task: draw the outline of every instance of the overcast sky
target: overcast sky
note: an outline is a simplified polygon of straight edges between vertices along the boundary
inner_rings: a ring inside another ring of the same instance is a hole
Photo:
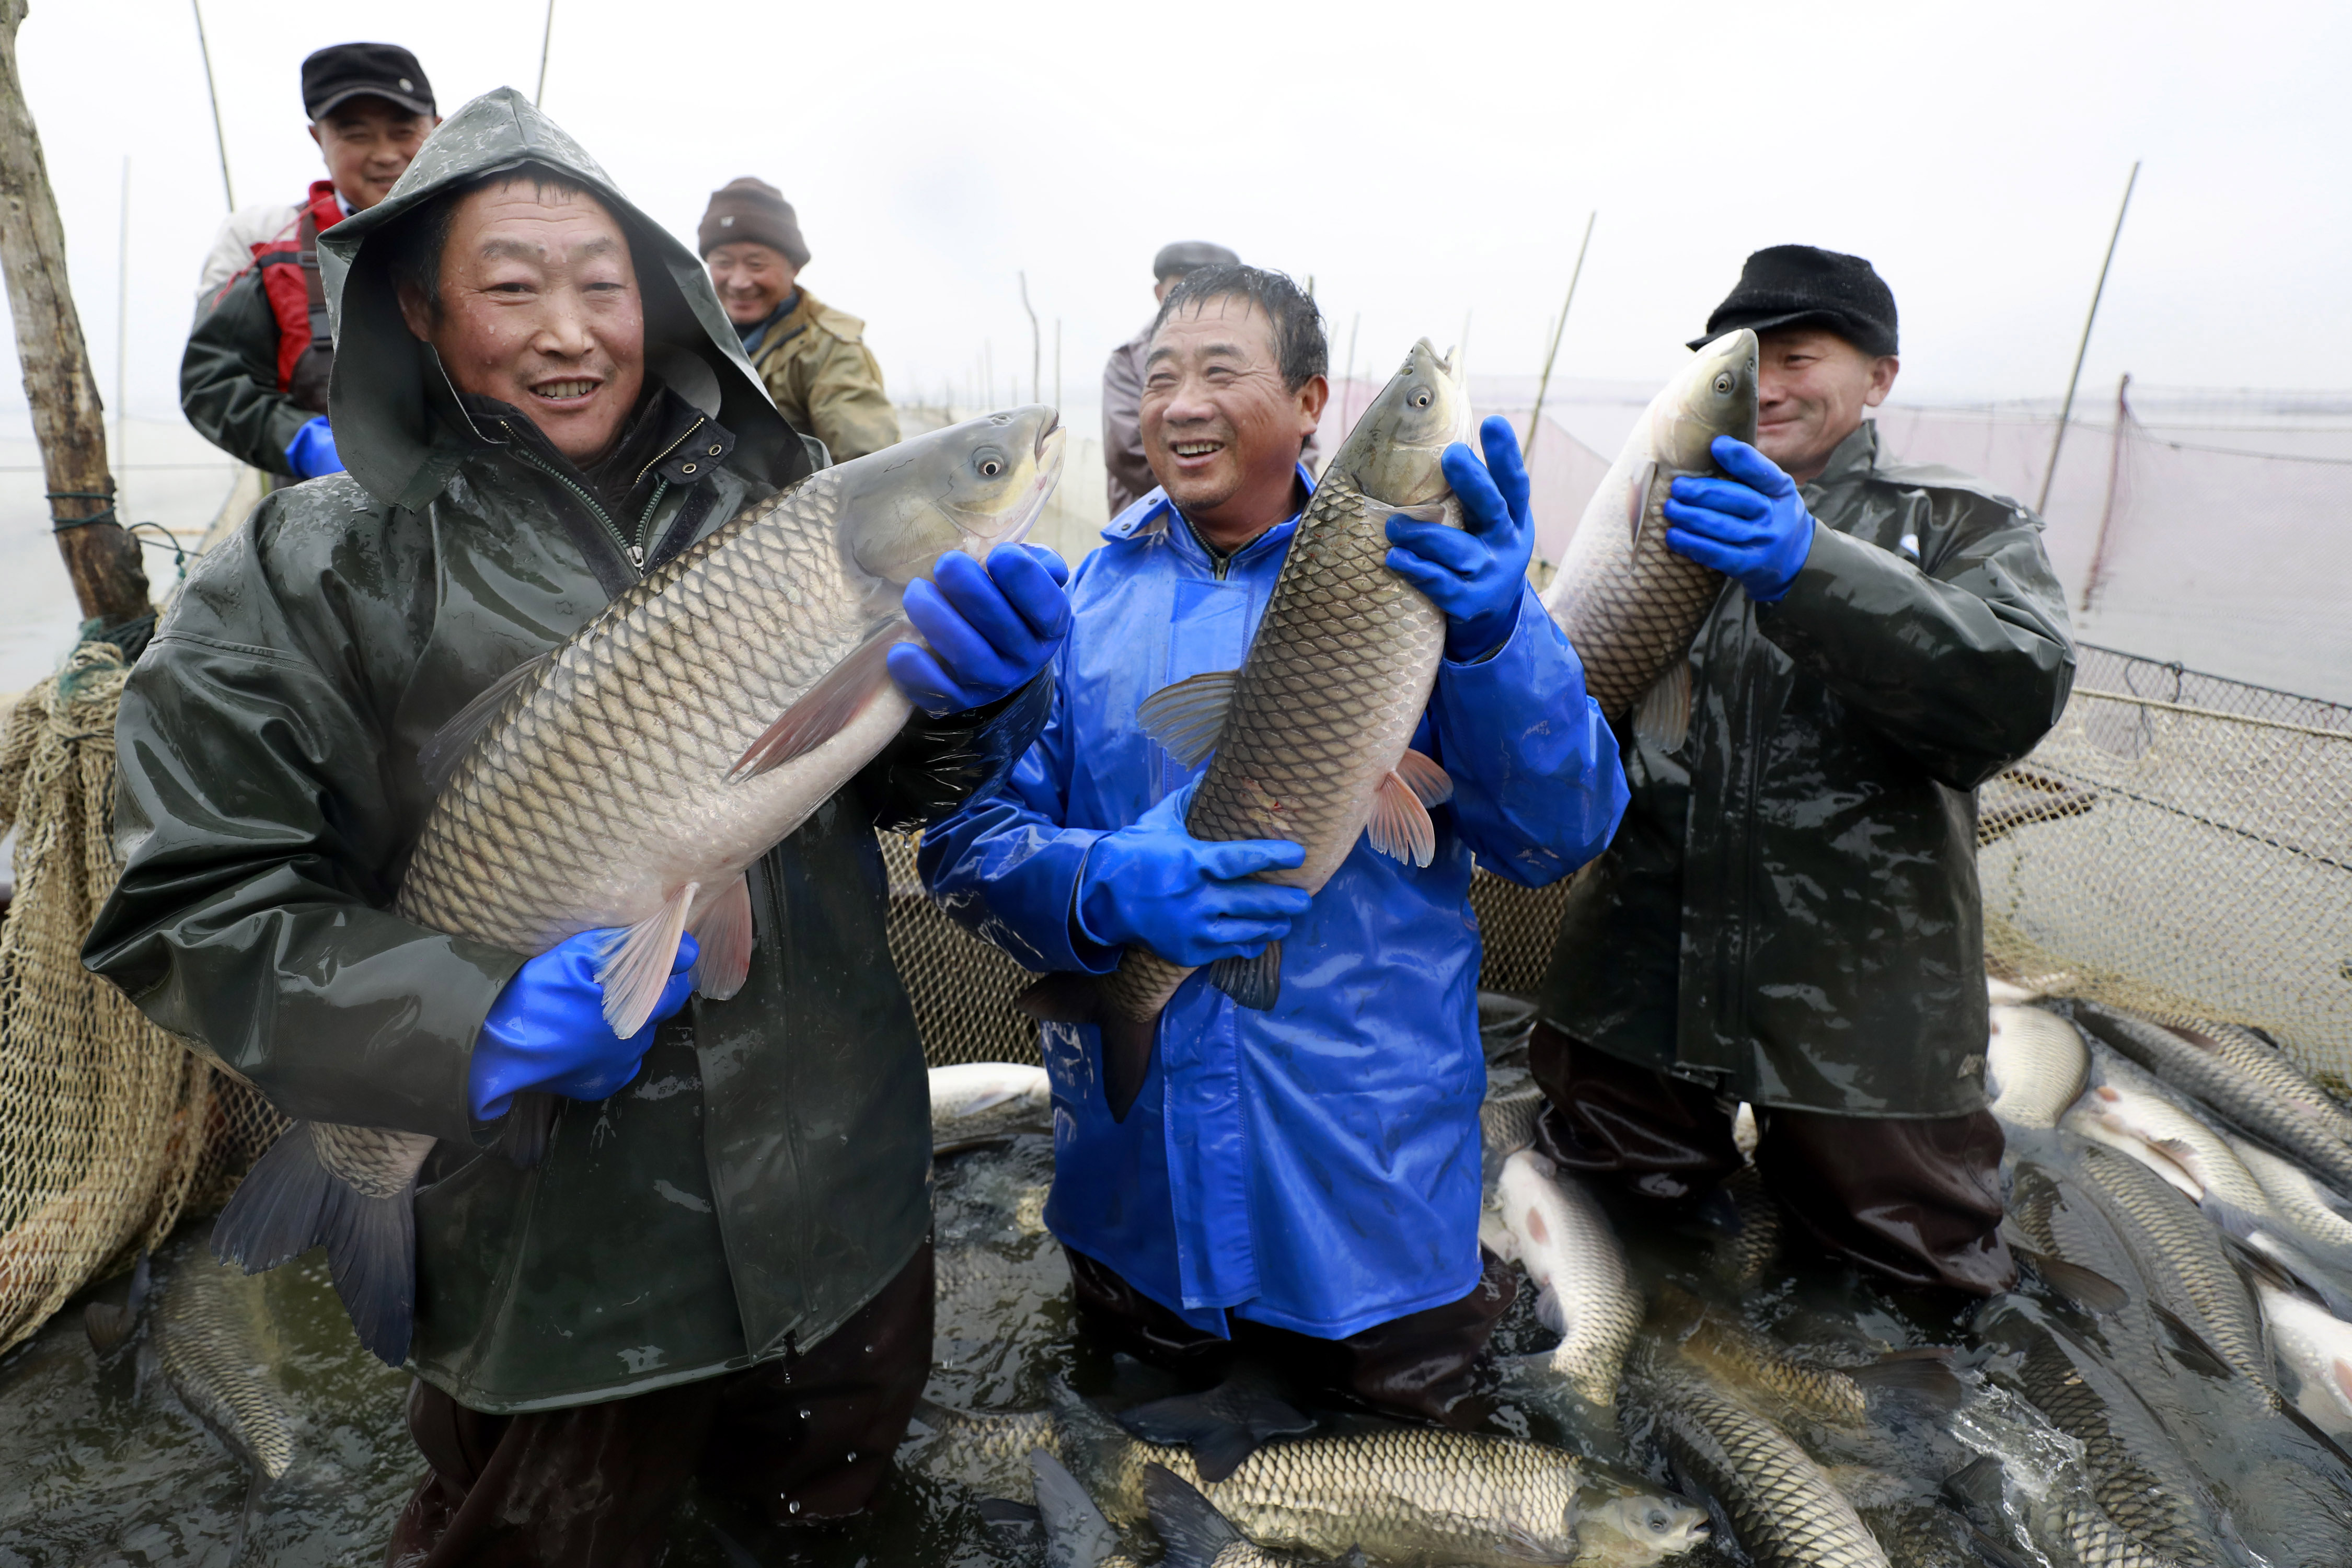
[[[1563,375],[1660,378],[1756,246],[1807,240],[1873,258],[1900,300],[1906,396],[1936,401],[2057,394],[2127,172],[2145,158],[2085,383],[2347,387],[2352,373],[2331,351],[2352,328],[2352,134],[2343,89],[2352,5],[656,5],[556,0],[545,104],[639,204],[689,241],[709,191],[748,172],[785,189],[815,256],[803,280],[824,300],[862,317],[895,394],[967,374],[991,344],[999,385],[1030,361],[1017,271],[1044,318],[1046,395],[1058,317],[1070,403],[1088,402],[1104,353],[1146,315],[1151,252],[1170,238],[1207,237],[1316,282],[1340,359],[1360,312],[1360,365],[1394,357],[1418,334],[1450,342],[1468,312],[1475,371],[1534,372],[1589,209],[1600,222],[1560,359]],[[114,395],[119,182],[131,157],[130,404],[142,416],[168,416],[197,265],[226,205],[188,0],[35,0],[18,53],[68,234],[73,279],[102,389]],[[418,53],[446,110],[501,83],[530,90],[540,65],[540,0],[423,0],[408,5],[204,0],[238,202],[294,199],[320,170],[299,100],[298,62],[314,47],[361,37],[403,42]]]

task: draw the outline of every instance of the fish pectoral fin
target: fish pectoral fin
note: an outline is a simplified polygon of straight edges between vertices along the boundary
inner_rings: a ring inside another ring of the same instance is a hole
[[[1234,691],[1238,669],[1200,673],[1160,689],[1145,700],[1136,712],[1143,731],[1183,767],[1192,768],[1205,761],[1213,750]]]
[[[433,733],[418,752],[417,764],[429,788],[438,791],[515,691],[538,675],[551,663],[557,650],[551,649],[520,663],[493,681]]]
[[[604,1016],[608,1026],[624,1040],[644,1029],[669,981],[689,910],[700,886],[688,881],[651,914],[627,928],[617,942],[608,949],[596,977],[604,989]]]
[[[2093,1315],[2106,1316],[2120,1310],[2131,1300],[2126,1288],[2088,1268],[2011,1245],[2012,1251],[2031,1264],[2039,1279],[2051,1289]]]
[[[894,616],[881,625],[779,716],[745,751],[727,774],[730,783],[743,783],[814,751],[842,732],[867,705],[889,689],[887,651],[912,630],[902,616]]]
[[[1443,522],[1447,520],[1448,507],[1452,498],[1450,494],[1433,500],[1410,505],[1394,506],[1388,509],[1391,514],[1426,522]]]
[[[1269,1011],[1279,998],[1282,957],[1280,941],[1273,941],[1255,957],[1233,956],[1215,961],[1206,970],[1209,983],[1240,1006],[1259,1011]]]
[[[728,1000],[739,992],[747,977],[754,939],[747,874],[738,876],[714,903],[689,928],[700,949],[693,972],[696,992],[713,1000]]]
[[[1945,1410],[1957,1409],[1966,1394],[1966,1386],[1948,1364],[1948,1352],[1931,1353],[1894,1352],[1874,1363],[1844,1370],[1846,1374],[1867,1394],[1894,1394]]]
[[[1455,794],[1454,782],[1442,765],[1423,752],[1407,748],[1394,771],[1394,775],[1409,788],[1424,806],[1432,808],[1448,803]]]
[[[1097,976],[1072,972],[1058,972],[1042,976],[1015,997],[1015,1005],[1029,1016],[1043,1022],[1079,1025],[1096,1022],[1100,1013],[1100,990]]]
[[[1553,1285],[1548,1282],[1539,1289],[1535,1304],[1535,1313],[1539,1322],[1554,1332],[1565,1335],[1569,1331],[1570,1321],[1561,1295]]]
[[[1153,1463],[1144,1468],[1141,1479],[1142,1490],[1154,1530],[1163,1542],[1166,1568],[1209,1568],[1230,1550],[1246,1543],[1234,1525],[1223,1518],[1199,1490],[1164,1467]],[[1215,1482],[1204,1473],[1202,1479]]]
[[[1637,737],[1669,752],[1679,750],[1687,735],[1692,702],[1692,676],[1687,658],[1676,659],[1644,693],[1635,707],[1633,729]]]
[[[2180,1365],[2200,1375],[2220,1379],[2233,1376],[2233,1370],[2220,1352],[2177,1314],[2162,1304],[2151,1303],[2152,1310],[2165,1333],[2168,1350]]]
[[[1658,473],[1658,466],[1654,458],[1644,460],[1636,469],[1633,476],[1629,493],[1627,524],[1629,536],[1634,548],[1638,550],[1643,539],[1651,489]]]
[[[1402,863],[1426,868],[1433,860],[1435,852],[1435,829],[1427,809],[1411,785],[1395,771],[1383,776],[1375,791],[1371,813],[1366,830],[1373,849]]]

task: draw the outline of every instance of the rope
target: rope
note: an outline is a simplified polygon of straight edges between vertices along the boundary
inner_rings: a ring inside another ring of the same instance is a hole
[[[107,503],[100,510],[88,516],[69,519],[58,517],[52,503],[51,517],[53,531],[59,532],[93,524],[110,523],[118,521],[113,490],[101,492],[79,491],[45,491],[45,499],[53,503],[60,500],[100,500]]]
[[[2309,726],[2111,691],[2077,688],[2072,695],[2136,705],[2179,714],[2272,729],[2334,740],[2352,740],[2352,731]]]

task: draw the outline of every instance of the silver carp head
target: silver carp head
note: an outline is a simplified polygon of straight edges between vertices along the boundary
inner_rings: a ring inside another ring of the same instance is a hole
[[[1366,498],[1399,510],[1443,500],[1450,492],[1439,463],[1447,446],[1468,438],[1471,429],[1471,409],[1466,385],[1453,357],[1439,357],[1426,338],[1416,342],[1401,368],[1359,419],[1329,467]]]
[[[1714,437],[1726,435],[1753,446],[1758,431],[1759,341],[1754,331],[1744,327],[1723,334],[1700,349],[1676,379],[1673,394],[1653,405],[1652,449],[1662,469],[1685,472],[1714,472],[1710,446]]]
[[[929,574],[937,558],[959,549],[980,560],[998,544],[1018,542],[1034,523],[1061,474],[1066,437],[1055,408],[1033,405],[972,419],[918,436],[837,468],[843,546],[860,571],[898,589]]]

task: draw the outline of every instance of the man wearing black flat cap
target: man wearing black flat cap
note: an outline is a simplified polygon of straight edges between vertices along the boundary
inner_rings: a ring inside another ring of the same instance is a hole
[[[301,64],[301,88],[310,137],[321,152],[330,177],[313,183],[302,203],[243,207],[226,219],[203,268],[194,324],[180,374],[183,408],[189,422],[224,452],[290,482],[341,470],[326,415],[332,348],[317,251],[318,233],[383,199],[439,121],[430,84],[413,53],[389,43],[351,43],[318,49]]]
[[[1109,517],[1114,519],[1158,485],[1146,458],[1140,427],[1140,405],[1146,353],[1157,317],[1132,338],[1113,350],[1106,364],[1102,386],[1103,447]],[[1225,247],[1203,241],[1183,241],[1163,245],[1153,259],[1155,304],[1162,301],[1188,273],[1204,267],[1239,265],[1237,254]]]
[[[1562,1166],[1661,1203],[1688,1200],[1741,1168],[1732,1111],[1743,1100],[1757,1113],[1756,1166],[1802,1243],[1902,1283],[1990,1295],[2014,1282],[2016,1268],[2000,1238],[2002,1133],[1984,1105],[1988,1028],[1974,789],[2030,752],[2063,710],[2075,662],[2064,602],[2031,510],[1958,470],[1889,458],[1864,413],[1885,398],[1898,371],[1895,300],[1868,261],[1806,246],[1758,250],[1694,347],[1743,326],[1759,334],[1759,434],[1754,446],[1718,437],[1713,454],[1727,478],[1675,479],[1665,510],[1668,546],[1729,579],[1693,646],[1691,718],[1685,736],[1621,735],[1632,800],[1612,847],[1576,879],[1548,981],[1530,1062],[1549,1100],[1538,1145]]]

